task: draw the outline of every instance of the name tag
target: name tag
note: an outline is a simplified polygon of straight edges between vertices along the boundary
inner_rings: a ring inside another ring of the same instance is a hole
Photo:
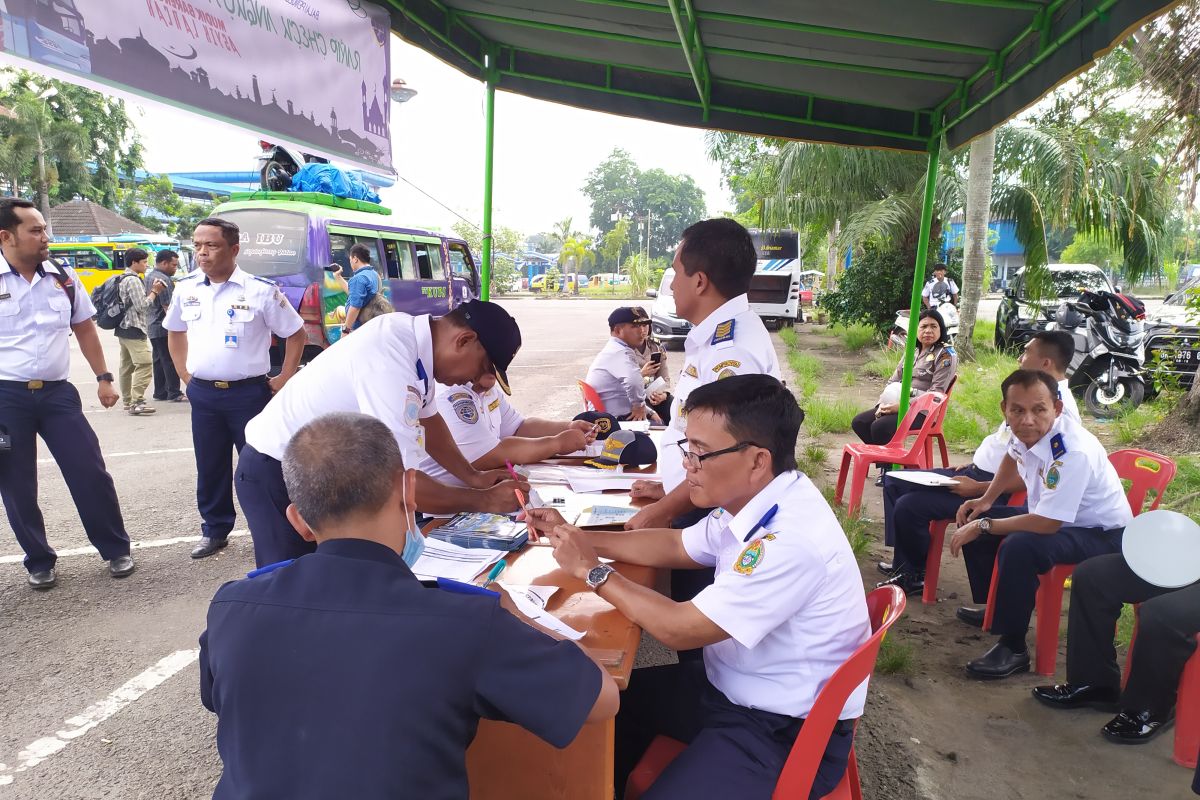
[[[200,305],[200,300],[195,296],[185,298],[182,302],[183,305],[188,307]]]
[[[0,295],[0,301],[9,299],[11,297],[11,293],[6,292],[1,294]]]

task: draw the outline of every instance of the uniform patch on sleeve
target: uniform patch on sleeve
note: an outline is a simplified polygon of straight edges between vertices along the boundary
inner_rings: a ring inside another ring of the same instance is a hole
[[[741,366],[741,362],[736,360],[725,360],[712,367],[712,371],[719,374],[722,377],[727,377],[724,373],[729,371],[732,368],[737,368]]]
[[[477,407],[472,399],[469,395],[464,393],[452,396],[451,401],[452,408],[458,418],[467,424],[475,424],[478,420],[479,416]]]
[[[717,381],[721,380],[738,375],[733,369],[725,369],[720,372],[717,376]]]
[[[950,365],[952,363],[953,359],[952,355],[944,353],[938,360],[938,367],[942,367]]]
[[[717,325],[710,343],[715,345],[720,343],[734,341],[736,319],[731,319]]]
[[[682,375],[689,376],[694,378],[698,378],[698,373],[696,368],[694,364],[689,364],[685,366]]]
[[[500,404],[500,399],[498,398],[491,402],[488,406],[488,412],[494,412],[499,408]]]
[[[1058,433],[1051,437],[1050,442],[1051,454],[1054,459],[1060,459],[1068,452],[1064,442],[1062,434]]]
[[[1048,468],[1044,476],[1044,484],[1046,489],[1050,490],[1054,490],[1057,486],[1061,478],[1060,468],[1062,465],[1062,461],[1056,459]]]

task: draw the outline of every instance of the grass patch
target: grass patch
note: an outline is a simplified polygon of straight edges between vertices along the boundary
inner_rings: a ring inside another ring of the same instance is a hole
[[[842,401],[830,401],[810,396],[804,406],[805,416],[804,427],[811,436],[819,436],[825,433],[843,433],[851,430],[851,422],[860,409],[849,403]]]
[[[1135,614],[1133,605],[1125,604],[1117,623],[1116,632],[1116,641],[1119,647],[1127,648],[1131,641],[1133,634]]]
[[[859,351],[879,341],[878,331],[871,326],[861,323],[855,323],[849,326],[843,325],[830,326],[830,330],[843,341],[844,345],[851,351]]]
[[[790,348],[795,348],[797,345],[797,335],[795,329],[792,327],[784,327],[779,330],[778,334],[781,340]]]
[[[842,385],[846,387],[854,386],[857,383],[858,377],[855,372],[847,370],[843,375],[842,380]]]
[[[977,352],[984,348],[993,348],[994,344],[996,324],[994,320],[985,320],[977,319],[975,325],[972,337],[972,342]]]
[[[1160,507],[1176,511],[1193,518],[1200,517],[1200,458],[1192,456],[1177,456],[1173,458],[1177,467],[1177,474],[1165,492]]]
[[[820,445],[814,442],[803,446],[797,454],[797,465],[799,470],[814,480],[823,475],[824,468],[828,460],[827,451]]]
[[[849,543],[855,558],[859,559],[866,554],[871,542],[871,537],[868,521],[861,516],[855,517],[848,516],[846,506],[835,503],[836,486],[827,486],[822,489],[823,495],[837,518]]]
[[[886,379],[893,374],[901,354],[879,347],[863,367],[865,373]]]
[[[1172,394],[1161,394],[1153,400],[1145,402],[1133,409],[1127,411],[1112,422],[1112,430],[1117,443],[1121,445],[1131,445],[1138,441],[1146,431],[1159,422],[1180,399]]]
[[[799,399],[802,403],[807,401],[814,396],[820,385],[820,377],[824,370],[824,366],[820,359],[810,354],[792,348],[787,354],[787,360],[795,378],[795,383],[799,390]]]
[[[876,662],[875,671],[883,674],[912,676],[915,672],[915,651],[912,644],[901,640],[893,630],[882,639]]]

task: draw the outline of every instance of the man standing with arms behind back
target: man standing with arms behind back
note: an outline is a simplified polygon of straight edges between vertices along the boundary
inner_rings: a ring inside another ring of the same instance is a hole
[[[273,282],[246,273],[236,264],[240,238],[239,226],[218,217],[202,220],[192,233],[199,272],[181,281],[163,324],[168,332],[168,346],[191,403],[193,441],[197,463],[197,504],[203,520],[201,541],[191,552],[192,559],[204,558],[225,547],[235,520],[233,497],[233,450],[240,454],[245,443],[245,425],[263,410],[272,396],[296,373],[306,340],[302,319]],[[268,379],[272,335],[286,340],[282,373]]]
[[[135,570],[113,481],[106,470],[97,437],[83,415],[79,393],[69,381],[70,333],[75,333],[80,350],[97,378],[99,401],[110,409],[118,400],[92,317],[96,310],[72,271],[50,261],[46,223],[31,201],[15,198],[4,198],[0,200],[0,362],[0,433],[10,438],[8,452],[0,452],[0,495],[10,524],[23,550],[31,588],[45,590],[56,585],[56,553],[47,541],[44,520],[37,501],[37,435],[42,437],[60,468],[90,541],[109,564],[110,575],[121,579]]]
[[[167,331],[162,324],[173,297],[174,279],[179,263],[178,252],[171,250],[161,250],[156,253],[154,269],[148,273],[145,280],[148,293],[159,287],[150,303],[149,324],[148,334],[152,349],[154,400],[180,402],[187,399],[180,389],[180,381],[171,359],[168,347]]]

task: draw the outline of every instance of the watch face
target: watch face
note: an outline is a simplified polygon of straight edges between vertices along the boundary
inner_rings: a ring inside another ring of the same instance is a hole
[[[608,574],[612,572],[612,568],[607,565],[602,564],[595,567],[590,570],[587,577],[587,583],[594,588],[604,581]]]

